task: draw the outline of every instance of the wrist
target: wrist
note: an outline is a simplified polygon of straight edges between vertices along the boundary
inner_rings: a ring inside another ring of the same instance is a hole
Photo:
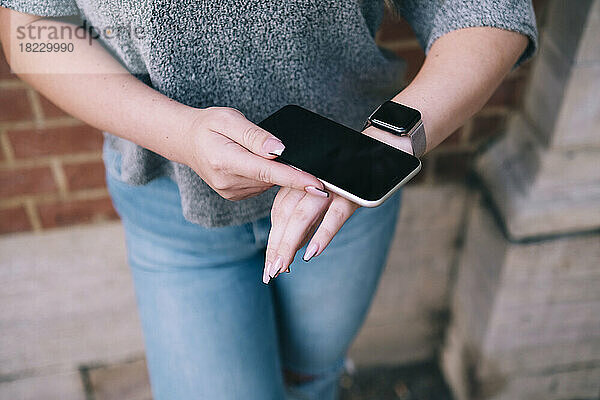
[[[422,128],[421,139],[424,140],[425,148],[421,145],[419,150],[421,156],[431,150],[432,146],[432,136],[431,132],[432,126],[432,121],[430,117],[430,109],[427,102],[426,96],[423,95],[425,89],[418,88],[412,83],[390,101],[418,110],[421,118]],[[415,144],[411,142],[411,147],[415,145]]]
[[[412,154],[419,158],[426,152],[427,142],[421,113],[417,108],[392,100],[388,100],[383,103],[372,112],[368,118],[365,126],[372,127],[388,132],[400,138],[398,140],[390,139],[386,139],[392,142],[394,146],[406,151],[412,150]]]
[[[412,155],[414,153],[410,137],[404,136],[398,136],[373,126],[371,126],[362,131],[362,133],[373,138],[389,145]]]
[[[167,137],[168,143],[166,147],[170,154],[169,159],[176,162],[190,166],[194,163],[194,157],[196,153],[194,149],[198,148],[198,143],[200,135],[204,132],[203,109],[184,106],[180,111],[178,118],[178,124],[176,129],[172,138]]]

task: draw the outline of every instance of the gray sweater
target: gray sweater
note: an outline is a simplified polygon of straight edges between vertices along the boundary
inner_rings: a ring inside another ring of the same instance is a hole
[[[103,0],[0,0],[0,6],[42,16],[78,15],[95,27],[106,47],[139,79],[171,98],[193,107],[226,106],[237,108],[251,121],[258,122],[287,103],[297,104],[358,130],[374,108],[400,91],[403,84],[404,62],[376,45],[374,37],[383,16],[383,0],[183,0],[125,1]],[[234,202],[221,198],[187,166],[170,161],[127,140],[105,132],[104,158],[109,172],[118,179],[132,185],[142,185],[159,176],[168,175],[176,182],[180,190],[183,213],[188,221],[211,227],[240,224],[268,215],[276,188],[250,199]],[[492,26],[522,33],[529,37],[530,43],[519,63],[531,56],[536,47],[536,26],[531,0],[396,0],[398,11],[411,25],[426,52],[436,39],[452,30],[476,26]]]

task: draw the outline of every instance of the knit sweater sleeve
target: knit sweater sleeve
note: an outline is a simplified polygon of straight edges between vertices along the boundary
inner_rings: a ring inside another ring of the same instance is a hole
[[[529,43],[526,49],[520,57],[516,65],[523,63],[535,53],[538,44],[536,23],[535,16],[531,0],[433,0],[429,1],[417,0],[395,0],[400,13],[409,23],[413,29],[421,45],[427,53],[434,42],[440,37],[452,31],[469,27],[493,27],[520,33],[528,37]]]

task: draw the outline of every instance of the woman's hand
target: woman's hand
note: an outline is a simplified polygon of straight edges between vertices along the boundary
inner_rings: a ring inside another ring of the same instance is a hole
[[[289,270],[289,266],[293,260],[296,253],[313,235],[311,240],[303,257],[304,261],[309,261],[312,257],[320,255],[345,222],[359,206],[335,194],[331,194],[327,197],[311,195],[295,189],[285,187],[280,189],[275,199],[271,213],[272,225],[268,241],[265,265],[263,273],[263,282],[266,284],[280,273]]]
[[[215,107],[200,109],[189,107],[165,96],[133,76],[94,38],[66,37],[59,43],[72,44],[78,51],[73,53],[58,52],[50,53],[43,60],[30,54],[16,51],[11,54],[12,27],[21,26],[43,22],[44,31],[39,40],[49,40],[48,31],[76,28],[66,22],[50,19],[45,19],[0,7],[0,41],[15,71],[39,71],[19,76],[68,113],[103,131],[110,132],[140,145],[170,160],[190,166],[210,186],[223,197],[230,200],[238,200],[259,194],[273,185],[288,186],[299,190],[316,191],[323,189],[322,183],[312,176],[272,160],[282,153],[284,145],[275,137],[246,119],[241,112],[231,108]]]
[[[312,176],[271,160],[281,154],[285,146],[277,138],[246,119],[239,111],[227,107],[193,108],[170,99],[134,77],[94,38],[65,37],[60,43],[71,44],[78,49],[76,53],[57,52],[50,54],[42,60],[27,53],[10,52],[13,31],[9,27],[24,26],[42,21],[44,30],[40,40],[48,40],[48,31],[76,28],[63,21],[45,19],[0,7],[0,32],[1,42],[14,71],[39,71],[19,76],[68,113],[97,128],[120,136],[169,159],[189,166],[221,196],[230,200],[239,200],[259,194],[274,185],[287,186],[300,190],[317,191],[324,188],[322,183]],[[59,74],[52,71],[64,71]]]
[[[263,281],[266,285],[273,278],[285,271],[289,272],[289,266],[293,260],[297,251],[305,245],[312,235],[310,242],[303,257],[303,261],[308,261],[313,257],[322,253],[345,222],[360,206],[334,193],[328,196],[311,196],[302,191],[285,187],[280,189],[275,199],[271,213],[271,220],[272,224],[267,246],[265,265],[263,272]],[[370,127],[361,132],[401,150],[413,154],[412,146],[409,138],[394,135],[374,127]]]
[[[322,183],[313,176],[272,160],[281,154],[286,146],[273,135],[246,119],[240,111],[225,107],[211,107],[206,109],[195,110],[193,121],[183,134],[188,139],[182,142],[181,157],[187,165],[194,169],[203,180],[220,195],[229,200],[239,200],[257,195],[274,185],[293,188],[304,193],[320,193],[325,196]]]

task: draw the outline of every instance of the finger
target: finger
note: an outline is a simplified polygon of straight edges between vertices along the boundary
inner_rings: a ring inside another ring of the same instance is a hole
[[[234,175],[235,179],[235,186],[244,189],[259,189],[266,190],[274,186],[273,184],[258,181],[248,178],[242,176],[238,176]]]
[[[288,193],[292,190],[294,190],[287,187],[281,187],[278,192],[273,202],[272,209],[273,210],[278,209]],[[273,212],[270,217],[273,218]]]
[[[308,227],[304,236],[298,245],[296,250],[293,255],[290,262],[286,268],[280,268],[275,277],[284,272],[289,273],[291,264],[293,261],[298,250],[302,248],[306,244],[310,238],[314,233],[321,222],[323,218],[324,213],[320,213],[322,214]]]
[[[273,185],[268,184],[243,177],[237,176],[235,178],[235,187],[225,180],[222,181],[213,188],[220,196],[228,200],[237,201],[260,194],[272,187]]]
[[[293,211],[302,198],[307,195],[305,192],[287,188],[283,188],[278,192],[273,205],[271,215],[271,228],[269,234],[265,258],[265,267],[263,275],[263,280],[266,284],[276,273],[275,263],[277,262],[277,254],[276,250],[278,247],[287,224]]]
[[[313,229],[315,225],[321,218],[325,212],[330,200],[312,196],[305,196],[298,204],[292,213],[283,233],[276,251],[277,255],[277,260],[282,260],[276,263],[280,267],[274,272],[277,274],[284,272],[292,262],[298,249],[300,249],[307,236]]]
[[[237,189],[234,191],[226,191],[217,193],[222,197],[228,200],[233,201],[237,201],[247,199],[259,195],[268,190],[268,188],[260,187],[255,187],[251,188]]]
[[[284,187],[288,187],[307,192],[311,194],[325,198],[330,195],[324,190],[323,184],[317,178],[310,174],[281,163],[261,158],[240,149],[233,156],[229,167],[232,173],[269,184]]]
[[[281,155],[285,147],[281,140],[244,117],[242,113],[238,112],[229,114],[227,117],[218,122],[219,126],[218,132],[238,143],[251,152],[260,156],[271,159]]]
[[[265,264],[263,272],[263,282],[267,285],[272,278],[270,274],[273,265],[276,259],[276,254],[274,250],[279,242],[288,220],[290,210],[294,208],[296,203],[300,201],[301,197],[305,195],[304,192],[283,187],[280,190],[275,198],[271,213],[271,227],[269,234],[265,257]],[[293,194],[288,198],[289,193]]]
[[[340,229],[346,221],[359,206],[341,197],[335,196],[322,221],[309,243],[303,257],[303,261],[309,261],[312,257],[320,255]]]

